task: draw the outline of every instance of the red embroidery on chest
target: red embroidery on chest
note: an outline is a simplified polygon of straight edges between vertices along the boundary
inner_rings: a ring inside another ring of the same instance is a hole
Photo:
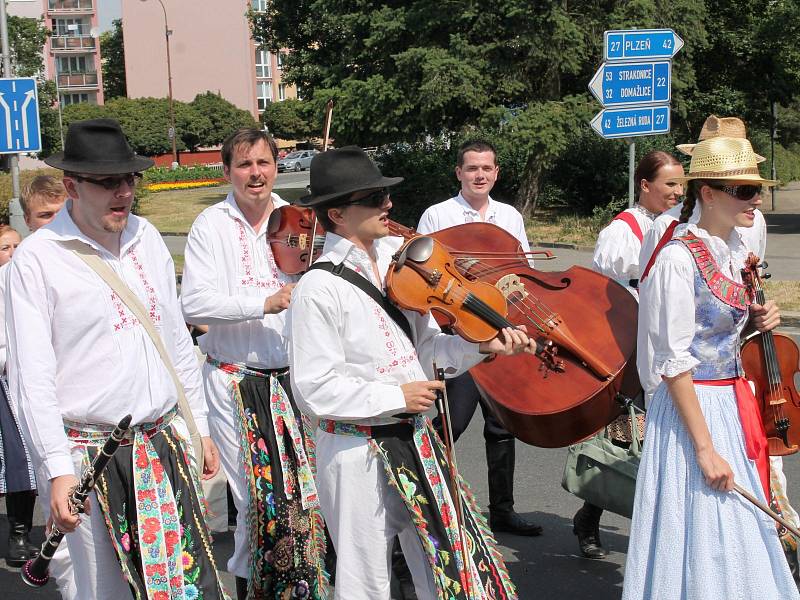
[[[395,337],[397,333],[393,334],[390,328],[384,310],[376,303],[370,299],[373,313],[379,328],[386,352],[389,358],[387,362],[381,362],[376,359],[375,369],[378,374],[387,374],[399,368],[404,368],[418,359],[416,351],[412,349],[413,350],[405,355],[395,342]]]
[[[158,325],[161,321],[161,313],[156,293],[154,288],[150,282],[136,252],[132,250],[126,255],[130,260],[133,267],[147,296],[145,307],[148,311],[148,315],[154,324]],[[113,328],[114,332],[118,332],[138,326],[140,322],[129,310],[116,293],[112,289],[111,294],[112,305],[117,314],[117,319],[113,324]]]
[[[271,251],[267,246],[268,252],[267,259],[271,277],[268,279],[260,278],[254,265],[250,247],[245,226],[239,219],[235,220],[238,230],[239,256],[239,270],[238,283],[240,287],[254,287],[262,289],[270,289],[276,291],[284,286],[285,282],[281,280],[279,271],[272,255]]]
[[[690,232],[684,236],[675,238],[688,248],[706,284],[714,296],[724,303],[744,311],[753,301],[747,287],[725,276],[720,270],[713,256],[702,240]]]

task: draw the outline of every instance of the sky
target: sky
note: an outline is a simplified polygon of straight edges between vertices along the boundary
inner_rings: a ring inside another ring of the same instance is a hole
[[[121,17],[121,0],[98,0],[98,13],[100,30],[105,31],[111,29],[111,23],[113,20]]]

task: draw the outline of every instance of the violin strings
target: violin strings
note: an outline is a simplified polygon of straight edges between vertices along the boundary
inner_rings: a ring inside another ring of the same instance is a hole
[[[767,372],[768,388],[768,396],[773,412],[773,419],[778,429],[778,421],[783,421],[786,419],[782,403],[778,403],[780,399],[781,386],[780,369],[777,359],[777,352],[774,343],[774,339],[771,332],[765,332],[762,336],[762,346],[764,353],[764,361]],[[760,280],[756,277],[755,284],[757,301],[763,306],[767,300],[760,284]]]

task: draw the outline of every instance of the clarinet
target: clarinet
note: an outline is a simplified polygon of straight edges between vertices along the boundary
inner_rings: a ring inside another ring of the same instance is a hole
[[[73,488],[68,500],[72,514],[82,513],[84,502],[94,487],[101,473],[118,448],[128,429],[132,418],[130,413],[121,420],[92,462],[84,471],[78,485]],[[65,535],[53,525],[50,533],[44,542],[37,557],[26,562],[20,572],[23,581],[28,585],[36,588],[44,586],[49,581],[49,564],[57,548]]]

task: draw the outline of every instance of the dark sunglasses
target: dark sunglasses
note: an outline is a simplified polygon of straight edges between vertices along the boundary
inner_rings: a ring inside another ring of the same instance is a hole
[[[357,205],[372,208],[377,208],[381,207],[389,196],[389,192],[387,188],[381,188],[364,197],[354,200],[350,200],[345,203],[345,205]]]
[[[741,201],[749,201],[762,192],[762,186],[758,185],[745,184],[741,185],[716,185],[708,183],[709,187],[719,190]]]
[[[129,187],[134,187],[143,177],[141,173],[129,173],[124,175],[112,176],[102,179],[98,179],[75,175],[71,175],[72,178],[78,181],[84,181],[101,187],[107,190],[112,191],[119,189],[123,182],[127,183]]]

